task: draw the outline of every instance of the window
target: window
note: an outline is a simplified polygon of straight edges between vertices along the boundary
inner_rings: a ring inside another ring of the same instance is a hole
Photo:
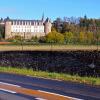
[[[30,20],[30,24],[31,26],[31,22]]]

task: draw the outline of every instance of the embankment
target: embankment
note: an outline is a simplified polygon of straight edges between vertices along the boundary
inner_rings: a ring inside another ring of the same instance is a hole
[[[73,74],[71,75],[77,74],[81,76],[89,76],[100,77],[100,52],[94,51],[4,51],[6,52],[2,51],[0,53],[0,66],[4,66],[9,67],[9,66],[21,68],[32,68],[34,70],[40,70],[53,72],[64,73]]]

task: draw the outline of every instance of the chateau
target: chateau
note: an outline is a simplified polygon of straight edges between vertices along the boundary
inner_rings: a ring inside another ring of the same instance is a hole
[[[30,39],[34,36],[35,36],[39,37],[44,36],[50,32],[51,32],[51,27],[52,25],[50,20],[48,17],[45,21],[43,17],[42,18],[41,20],[26,20],[14,19],[10,19],[8,16],[7,18],[3,20],[1,18],[0,25],[4,25],[5,27],[5,39],[7,39],[11,38],[15,36],[20,36],[26,39]]]

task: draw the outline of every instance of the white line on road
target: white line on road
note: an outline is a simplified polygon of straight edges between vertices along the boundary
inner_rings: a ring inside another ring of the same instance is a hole
[[[1,88],[0,89],[2,91],[3,91],[15,94],[17,92],[9,90],[8,90]]]
[[[37,100],[46,100],[48,99],[38,98],[34,98]]]
[[[84,100],[82,99],[77,98],[66,96],[62,95],[50,92],[42,91],[43,90],[39,90],[37,91],[42,92],[50,94],[56,95],[67,98],[74,100]]]
[[[12,84],[1,82],[0,83],[1,84],[12,86],[20,87],[22,86]]]

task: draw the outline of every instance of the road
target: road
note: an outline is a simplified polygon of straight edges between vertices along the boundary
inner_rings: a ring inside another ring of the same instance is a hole
[[[27,76],[18,75],[14,74],[2,73],[0,73],[0,100],[100,100],[100,87],[95,87],[83,84],[68,82],[63,81],[53,80],[46,79],[33,77]]]

